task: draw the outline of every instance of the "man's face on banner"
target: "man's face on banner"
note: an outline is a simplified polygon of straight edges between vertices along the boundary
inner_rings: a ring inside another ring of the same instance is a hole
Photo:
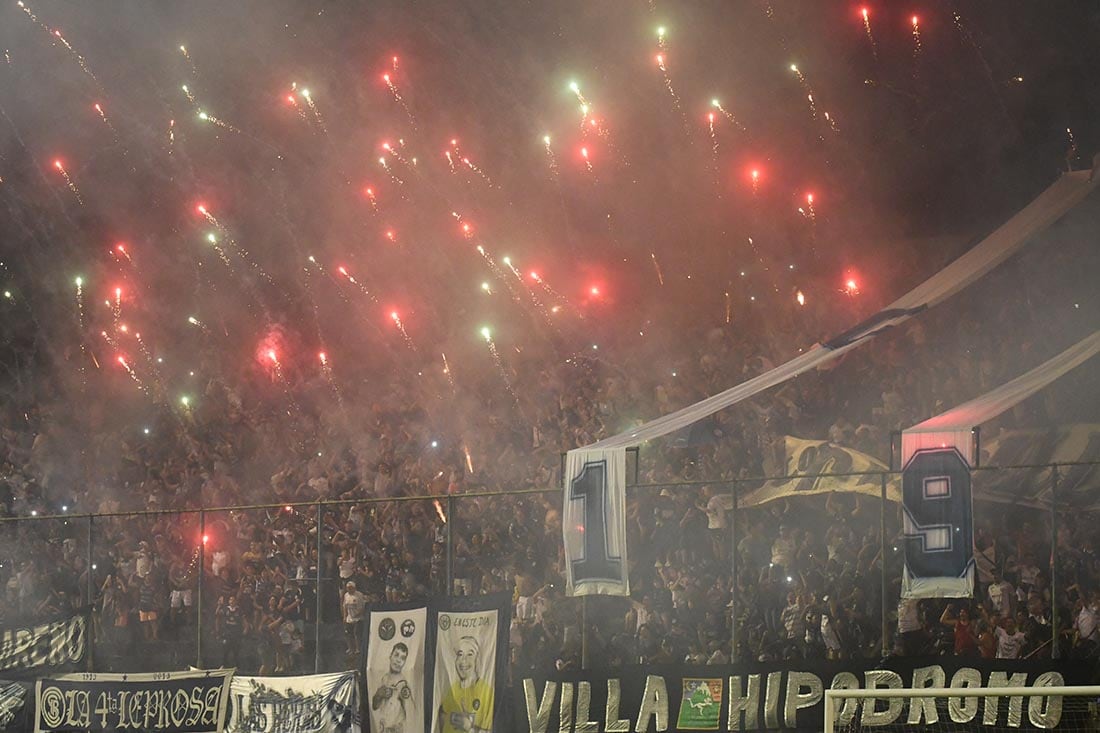
[[[390,672],[394,674],[398,674],[402,671],[407,659],[408,653],[402,644],[397,644],[392,650],[389,658]]]
[[[477,647],[471,640],[461,639],[456,647],[456,670],[458,675],[461,680],[468,680],[473,674],[477,664]]]

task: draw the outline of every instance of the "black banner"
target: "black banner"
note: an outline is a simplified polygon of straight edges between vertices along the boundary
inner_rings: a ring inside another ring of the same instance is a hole
[[[81,661],[86,651],[88,615],[85,611],[73,616],[67,616],[33,626],[8,628],[0,630],[0,669],[9,674],[22,675],[41,667],[59,668]]]
[[[200,671],[139,674],[73,674],[37,680],[36,688],[35,733],[59,731],[129,731],[179,733],[222,733],[232,670]]]
[[[872,660],[843,662],[809,661],[745,665],[628,667],[613,672],[553,674],[516,680],[512,696],[514,730],[535,733],[580,733],[590,731],[747,731],[780,729],[821,732],[824,720],[824,691],[831,688],[984,687],[1040,687],[1088,684],[1089,668],[1080,665],[1046,661],[986,660],[939,657],[919,659],[894,659],[877,666]],[[853,722],[863,728],[898,724],[967,723],[975,727],[1066,728],[1083,724],[1087,708],[1086,699],[1022,696],[1005,698],[953,698],[956,702],[905,699],[845,700],[838,712],[838,730]]]
[[[28,703],[29,686],[25,683],[0,679],[0,732],[27,731],[31,729],[31,707]]]

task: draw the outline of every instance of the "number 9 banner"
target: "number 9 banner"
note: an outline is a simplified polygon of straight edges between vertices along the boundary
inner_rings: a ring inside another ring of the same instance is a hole
[[[625,518],[626,448],[612,448],[601,450],[574,450],[567,453],[564,476],[563,536],[566,558],[567,596],[599,595],[629,595]]]
[[[974,574],[972,497],[971,474],[968,464],[958,450],[950,448],[917,450],[905,465],[902,476],[903,526],[905,558],[902,595],[907,598],[971,597],[973,590]]]

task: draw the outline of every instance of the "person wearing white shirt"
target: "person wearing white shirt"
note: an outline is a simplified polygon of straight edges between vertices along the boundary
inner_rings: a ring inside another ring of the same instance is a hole
[[[1026,635],[1017,629],[1015,619],[1010,616],[1005,619],[1004,627],[998,626],[994,629],[997,642],[997,659],[1018,659],[1026,640]]]

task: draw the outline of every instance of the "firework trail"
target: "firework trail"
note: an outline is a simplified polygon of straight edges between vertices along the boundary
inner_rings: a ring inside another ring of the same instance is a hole
[[[117,361],[126,371],[129,376],[137,385],[140,389],[148,394],[148,390],[146,386],[137,375],[132,367],[129,365],[124,357],[120,355],[117,357]]]
[[[392,310],[390,316],[396,326],[400,332],[406,344],[410,350],[415,353],[417,352],[416,346],[407,331],[397,312]]]
[[[665,86],[672,100],[674,108],[681,116],[685,131],[688,129],[688,123],[680,99],[673,86],[670,75],[667,68],[665,54],[659,52],[655,58],[658,67],[661,72]]]
[[[789,68],[797,77],[802,88],[806,94],[812,117],[816,120],[818,116],[816,105],[813,95],[813,90],[803,73],[799,69],[796,64],[791,63]]]
[[[292,93],[287,94],[285,98],[288,104],[291,105],[301,120],[309,125],[309,117],[303,108],[299,104],[296,96],[293,92],[296,85],[292,83]]]
[[[865,33],[868,39],[875,62],[878,62],[877,44],[873,35],[869,18],[869,10],[866,6],[861,9],[861,15]]]
[[[495,364],[508,392],[515,402],[518,408],[519,402],[519,398],[512,385],[497,348],[490,331],[488,327],[481,328],[481,334],[485,340]]]
[[[175,120],[170,118],[167,132],[168,150],[168,155],[172,155],[174,151],[175,135]]]
[[[185,45],[181,44],[178,48],[182,55],[187,61],[193,75],[197,77],[198,74],[197,69],[192,58],[189,53]]]
[[[760,171],[757,169],[753,169],[750,173],[751,179],[752,193],[755,198],[759,193],[759,189]]]
[[[372,186],[367,186],[364,190],[364,194],[370,203],[371,208],[374,213],[379,213],[379,208],[375,192]]]
[[[517,305],[521,305],[522,301],[518,293],[513,286],[510,277],[509,279],[501,268],[480,243],[476,248],[479,254],[483,257],[493,273],[505,286],[511,295],[513,300]]]
[[[189,316],[186,321],[191,325],[195,326],[204,332],[208,333],[210,332],[207,326],[200,320],[193,316]]]
[[[397,87],[390,73],[384,73],[382,77],[395,101],[400,105],[407,117],[410,125],[414,130],[417,129],[414,116],[412,115],[411,111]],[[394,65],[394,71],[396,74],[396,62]]]
[[[911,18],[913,46],[913,56],[914,66],[913,75],[915,81],[919,81],[921,59],[923,48],[918,16],[914,14]]]
[[[707,116],[709,133],[712,145],[712,163],[715,187],[718,197],[721,198],[719,164],[719,147],[718,140],[715,129],[715,116],[714,112],[708,112]]]
[[[199,120],[205,122],[209,122],[217,126],[237,134],[243,134],[241,130],[234,126],[204,111],[200,110],[197,115]]]
[[[594,170],[589,156],[589,152],[587,147],[583,147],[579,150],[584,161],[586,168],[589,173],[594,175]]]
[[[729,111],[724,108],[717,98],[711,100],[711,105],[716,109],[729,121],[742,131],[746,131],[746,127]]]
[[[363,284],[357,280],[354,276],[350,274],[344,266],[337,267],[337,271],[347,279],[351,283],[358,288],[361,293],[371,299],[373,303],[378,304],[378,301],[374,294]]]
[[[119,135],[117,130],[107,117],[102,107],[99,103],[95,103],[94,108],[97,112],[104,123],[110,130],[116,141],[119,141]]]
[[[662,272],[660,266],[656,257],[655,253],[651,252],[650,255],[660,287],[664,285],[664,281]]]
[[[559,171],[556,159],[551,146],[551,139],[549,135],[544,135],[543,139],[548,167],[552,178],[556,183],[559,179]]]
[[[78,319],[79,335],[79,342],[82,356],[86,357],[88,354],[84,338],[85,330],[85,319],[83,299],[83,278],[78,276],[74,279]],[[86,370],[83,358],[80,363],[80,370],[82,381],[82,389],[86,388]]]
[[[443,367],[443,372],[451,388],[453,394],[457,394],[457,390],[455,381],[445,353],[441,352]]]
[[[66,182],[68,187],[74,195],[80,205],[83,206],[84,202],[80,192],[60,160],[54,160],[54,168],[60,173]]]
[[[724,310],[725,323],[727,324],[731,323],[732,317],[732,301],[731,294],[728,290],[724,292],[725,303]]]
[[[187,98],[192,105],[196,105],[197,103],[196,99],[193,94],[189,89],[188,85],[184,84],[185,85],[181,85],[181,89],[184,93]]]
[[[342,394],[338,387],[326,352],[322,351],[318,355],[321,371],[333,392],[337,400],[338,405],[343,409],[344,405]]]
[[[310,93],[309,89],[303,88],[300,93],[302,97],[306,100],[307,105],[311,111],[315,121],[318,126],[324,133],[328,133],[324,120],[319,111]]]
[[[1075,137],[1071,128],[1067,127],[1066,130],[1068,141],[1068,148],[1066,154],[1066,160],[1067,170],[1072,171],[1073,169],[1073,165],[1078,161],[1078,147]]]

